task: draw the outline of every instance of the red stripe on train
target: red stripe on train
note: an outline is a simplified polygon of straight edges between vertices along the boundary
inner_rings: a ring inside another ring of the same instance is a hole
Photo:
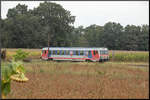
[[[48,58],[61,59],[80,59],[84,60],[88,59],[91,60],[89,59],[91,58],[69,58],[57,57],[48,57]],[[93,58],[94,59],[91,59],[92,60],[97,60]],[[98,57],[97,59],[99,59]]]

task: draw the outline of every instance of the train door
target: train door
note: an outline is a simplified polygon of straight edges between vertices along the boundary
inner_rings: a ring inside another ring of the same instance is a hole
[[[73,52],[73,51],[70,51],[70,57],[72,60]]]
[[[90,51],[88,51],[88,58],[92,58],[92,52]]]
[[[99,59],[99,55],[97,50],[93,50],[92,53],[93,59]]]
[[[52,52],[53,51],[49,50],[48,55],[48,57],[51,57]]]
[[[43,51],[42,56],[42,58],[47,59],[48,59],[48,50],[43,50],[42,53]]]

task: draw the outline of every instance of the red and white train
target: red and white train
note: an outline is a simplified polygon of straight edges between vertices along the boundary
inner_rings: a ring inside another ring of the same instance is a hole
[[[47,60],[64,60],[79,61],[94,61],[94,62],[98,61],[102,62],[103,61],[108,61],[109,59],[108,49],[106,48],[91,48],[75,47],[48,47],[50,48],[46,47],[44,48],[42,48],[41,57],[42,59]],[[49,52],[48,50],[49,48]]]

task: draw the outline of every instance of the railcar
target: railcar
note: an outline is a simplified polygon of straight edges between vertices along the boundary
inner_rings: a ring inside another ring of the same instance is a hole
[[[41,57],[41,59],[46,60],[64,60],[79,61],[94,61],[92,62],[100,61],[98,62],[108,61],[109,59],[108,49],[106,48],[93,48],[93,47],[91,48],[87,47],[89,48],[79,47],[44,47],[46,48],[42,48]]]

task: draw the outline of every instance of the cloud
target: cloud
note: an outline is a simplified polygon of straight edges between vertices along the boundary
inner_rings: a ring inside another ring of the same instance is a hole
[[[76,20],[74,24],[76,27],[82,25],[86,27],[92,24],[95,24],[103,26],[103,25],[109,21],[117,22],[124,26],[128,24],[132,24],[137,25],[148,24],[149,26],[149,6],[148,1],[108,1],[52,1],[62,5],[64,9],[71,11],[71,14],[75,16],[76,16]],[[14,7],[19,3],[28,5],[28,9],[32,9],[40,4],[41,1],[2,1],[1,13],[2,17],[2,18],[6,18],[6,15],[9,8],[13,8]]]

